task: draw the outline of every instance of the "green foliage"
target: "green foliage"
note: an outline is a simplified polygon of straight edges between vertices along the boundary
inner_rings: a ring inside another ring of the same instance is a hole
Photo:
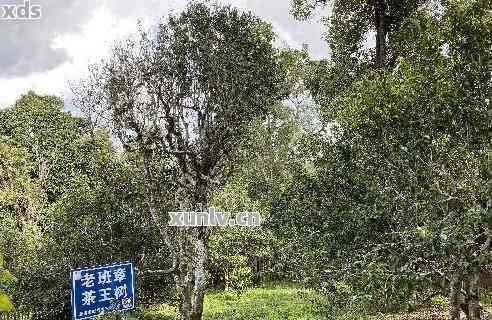
[[[57,97],[49,96],[39,96],[32,92],[28,92],[17,101],[13,107],[0,111],[0,135],[8,138],[10,144],[16,147],[25,148],[34,166],[33,178],[38,179],[38,183],[44,190],[50,202],[55,200],[63,191],[64,182],[68,180],[73,171],[79,171],[83,166],[86,155],[81,152],[78,158],[71,157],[79,150],[75,150],[76,142],[83,130],[87,130],[88,126],[80,119],[72,117],[66,112],[62,111],[63,101]],[[57,174],[49,174],[55,172]]]
[[[114,132],[122,139],[124,150],[116,150],[109,133],[65,112],[60,98],[26,93],[9,109],[0,111],[0,249],[7,257],[0,256],[0,312],[15,306],[20,313],[34,313],[34,319],[68,319],[70,301],[68,275],[70,268],[119,260],[132,260],[139,266],[139,300],[146,305],[173,299],[170,274],[159,278],[145,271],[172,267],[172,251],[162,241],[161,215],[178,207],[178,200],[204,200],[213,191],[212,203],[221,211],[259,211],[263,221],[262,227],[213,229],[210,235],[207,271],[213,286],[235,290],[207,294],[204,319],[363,319],[369,313],[395,311],[430,302],[427,298],[446,291],[439,284],[450,274],[468,275],[490,263],[490,249],[483,249],[491,226],[490,200],[492,196],[490,123],[492,19],[489,2],[478,0],[443,2],[440,11],[421,6],[421,1],[386,1],[389,57],[384,69],[373,70],[370,51],[362,45],[373,28],[373,3],[354,0],[333,2],[328,39],[332,53],[330,60],[310,61],[306,51],[274,50],[271,26],[252,15],[232,8],[192,3],[182,14],[171,17],[155,29],[156,33],[116,47],[112,59],[102,66],[94,89],[105,98],[95,107],[112,113]],[[139,313],[140,319],[175,319],[177,309],[166,304]],[[316,288],[320,294],[293,286],[250,289],[272,279],[288,279]],[[295,0],[294,12],[304,18],[323,1]],[[206,197],[194,196],[196,182],[206,184]],[[192,187],[184,197],[180,184],[191,182]],[[307,96],[308,89],[320,110],[315,110]],[[446,304],[443,298],[433,304]]]
[[[4,268],[4,256],[0,250],[0,312],[8,312],[13,310],[14,306],[9,296],[6,291],[8,288],[15,280],[13,276],[9,271]]]
[[[344,82],[358,78],[360,69],[373,64],[371,60],[375,50],[367,46],[368,40],[372,41],[372,34],[383,33],[388,42],[385,46],[385,65],[394,66],[394,60],[401,52],[394,45],[394,38],[399,34],[402,23],[417,11],[426,2],[421,0],[387,0],[379,1],[343,0],[328,1],[324,0],[292,0],[292,12],[297,19],[306,19],[318,8],[328,7],[329,15],[324,18],[327,29],[327,38],[330,49],[330,62],[334,62],[326,71],[332,74],[334,85],[340,85]],[[376,13],[379,2],[385,10],[381,18],[383,31],[377,23]],[[330,97],[327,93],[324,97]],[[324,65],[321,70],[328,66]]]
[[[252,14],[241,12],[234,8],[200,3],[191,3],[183,13],[171,17],[157,26],[155,34],[142,31],[139,41],[132,39],[116,47],[110,60],[94,71],[96,80],[83,90],[82,96],[87,96],[94,90],[100,90],[101,100],[88,106],[81,102],[81,106],[93,113],[110,105],[114,125],[125,145],[142,144],[147,148],[156,147],[155,157],[175,156],[182,169],[183,161],[195,171],[202,168],[200,174],[206,175],[227,176],[229,167],[247,139],[246,135],[254,121],[265,118],[269,107],[281,98],[284,73],[277,58],[277,50],[272,47],[274,36],[271,27]],[[133,117],[136,108],[150,110],[143,119]],[[179,102],[178,107],[172,109],[168,103],[169,99]],[[148,121],[155,123],[153,127],[148,126]],[[154,90],[157,84],[160,90]],[[126,91],[129,95],[120,95]]]
[[[282,64],[288,72],[286,86],[291,94],[289,99],[293,101],[290,106],[278,105],[272,106],[266,122],[258,122],[252,127],[248,136],[248,149],[236,160],[238,171],[220,192],[214,194],[214,206],[232,212],[259,211],[262,221],[262,228],[236,228],[220,230],[212,233],[210,244],[210,261],[209,265],[212,283],[216,287],[235,287],[234,281],[231,282],[231,274],[244,274],[246,283],[250,282],[249,275],[251,269],[253,283],[257,284],[266,281],[276,279],[290,279],[303,280],[307,275],[296,267],[296,261],[303,260],[303,255],[309,253],[296,242],[279,240],[272,232],[270,226],[280,220],[277,215],[272,215],[271,206],[295,177],[291,175],[295,168],[305,166],[304,157],[298,147],[303,139],[315,129],[315,112],[303,104],[296,104],[297,99],[304,95],[301,78],[304,70],[303,64],[306,58],[305,52],[283,51],[281,55]]]
[[[252,286],[252,280],[253,276],[251,267],[245,265],[245,258],[241,257],[237,259],[231,263],[235,266],[232,271],[231,278],[231,288],[240,292],[241,292],[248,288]]]
[[[41,191],[37,185],[33,181],[30,176],[32,165],[27,153],[24,149],[13,147],[3,142],[0,142],[0,212],[6,213],[8,211],[15,214],[18,218],[32,219],[36,214],[36,210],[43,202]]]
[[[181,95],[185,96],[193,94],[191,84],[195,81],[199,89],[206,92],[211,91],[209,106],[218,115],[217,126],[229,125],[233,118],[236,129],[243,124],[247,124],[255,117],[265,112],[267,107],[277,101],[277,87],[282,79],[278,64],[275,58],[276,52],[272,45],[274,38],[271,26],[260,20],[251,13],[240,13],[236,8],[217,6],[212,7],[200,3],[196,3],[189,6],[187,10],[177,17],[171,17],[168,25],[160,25],[161,49],[160,56],[171,55],[169,61],[172,65],[166,66],[167,70],[173,72],[181,85]],[[234,89],[234,95],[228,90]],[[165,44],[165,39],[170,42]],[[166,45],[170,51],[166,51]]]
[[[36,319],[48,319],[69,317],[70,300],[68,274],[73,267],[129,260],[135,261],[140,270],[168,268],[170,264],[167,253],[161,249],[161,240],[144,208],[142,172],[136,166],[135,156],[129,153],[120,157],[112,147],[110,139],[106,131],[90,131],[88,127],[81,126],[84,122],[62,111],[59,98],[38,96],[31,92],[21,98],[14,107],[0,112],[0,122],[5,122],[0,143],[0,248],[8,255],[7,266],[19,279],[10,289],[19,312],[35,312]],[[156,277],[141,276],[139,296],[148,303],[167,295],[170,282]],[[155,172],[161,183],[170,185],[169,171],[164,170]],[[33,131],[28,135],[11,124],[21,127],[34,122]],[[35,145],[39,142],[39,151]]]
[[[274,253],[277,249],[278,244],[275,238],[269,230],[262,227],[248,228],[235,227],[213,230],[209,245],[209,272],[212,286],[242,291],[252,285],[273,276],[273,267]],[[239,179],[233,180],[220,192],[216,193],[214,199],[214,205],[220,210],[227,210],[232,213],[257,211],[264,212],[261,208],[261,204],[248,197],[246,186],[243,181]]]
[[[487,149],[490,142],[490,42],[492,29],[487,5],[480,1],[463,2],[451,1],[444,8],[442,17],[421,8],[418,13],[408,15],[391,37],[391,44],[398,55],[394,68],[383,72],[362,71],[350,73],[348,81],[338,81],[344,66],[336,57],[329,62],[316,63],[314,71],[306,73],[312,82],[312,91],[334,138],[324,142],[322,137],[314,137],[305,147],[314,170],[297,170],[291,183],[272,206],[272,214],[278,218],[274,226],[278,233],[299,243],[300,248],[316,248],[302,269],[313,274],[312,280],[325,288],[325,292],[333,297],[346,296],[346,301],[360,301],[374,309],[393,310],[423,302],[418,299],[441,290],[436,284],[443,276],[457,270],[467,273],[489,259],[480,249],[480,240],[487,228],[490,174],[487,169]],[[342,280],[351,289],[343,295],[335,286]]]

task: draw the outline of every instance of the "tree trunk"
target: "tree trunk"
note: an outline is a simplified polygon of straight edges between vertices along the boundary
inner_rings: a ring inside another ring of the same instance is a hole
[[[465,315],[467,320],[468,318],[469,320],[468,300],[469,294],[469,275],[466,275],[462,277],[461,282],[461,292],[459,296],[460,298],[460,303],[461,309]]]
[[[206,242],[203,238],[195,239],[195,246],[192,259],[181,265],[182,272],[175,277],[178,293],[180,300],[180,308],[181,320],[202,320],[204,298],[206,285],[205,272],[205,267],[207,255]]]
[[[460,278],[458,273],[454,273],[452,276],[450,283],[449,300],[449,307],[448,314],[449,320],[459,320],[460,318],[460,307],[461,283]]]
[[[199,238],[196,242],[196,247],[194,279],[194,284],[192,300],[191,320],[201,320],[203,312],[203,308],[205,288],[205,272],[206,254],[205,239]]]
[[[386,48],[386,28],[385,24],[386,8],[385,0],[375,0],[375,6],[374,4],[375,14],[375,18],[376,40],[376,52],[375,63],[377,70],[383,67],[385,62]]]
[[[177,287],[181,289],[180,304],[181,320],[202,320],[204,298],[206,285],[206,272],[208,229],[207,225],[197,227],[185,227],[181,232],[183,239],[180,241],[183,245],[180,251],[180,255],[185,259],[182,268],[184,276],[177,279]],[[196,208],[200,211],[208,210],[209,203],[208,188],[206,181],[200,180],[196,182],[194,193],[191,198],[193,202],[188,206],[191,208]]]
[[[473,320],[479,320],[481,317],[481,310],[479,296],[479,275],[480,275],[479,271],[476,271],[471,274],[469,278],[468,289],[468,319]]]
[[[178,232],[181,236],[176,240],[180,242],[178,252],[176,255],[176,267],[175,282],[177,291],[177,295],[179,299],[179,304],[180,320],[190,320],[191,309],[192,279],[192,275],[190,271],[192,265],[189,260],[189,253],[187,249],[188,242],[186,238],[186,232]]]

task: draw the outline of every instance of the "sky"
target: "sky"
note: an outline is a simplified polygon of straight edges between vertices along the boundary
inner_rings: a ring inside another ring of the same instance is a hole
[[[179,13],[185,7],[189,0],[31,0],[26,8],[40,6],[41,15],[40,19],[30,20],[5,19],[5,8],[13,5],[26,7],[24,0],[0,0],[0,38],[2,42],[0,49],[0,109],[12,105],[19,96],[31,89],[40,94],[53,94],[64,98],[66,105],[70,105],[70,82],[75,82],[82,77],[91,63],[96,63],[109,54],[110,48],[115,41],[123,39],[137,30],[137,22],[140,20],[144,26],[150,26],[164,16]],[[219,0],[223,4],[228,4],[253,13],[271,23],[278,37],[276,45],[280,47],[301,48],[303,43],[308,44],[311,55],[319,58],[328,56],[328,49],[324,37],[325,28],[319,18],[325,13],[321,12],[307,22],[296,21],[290,13],[290,0]]]

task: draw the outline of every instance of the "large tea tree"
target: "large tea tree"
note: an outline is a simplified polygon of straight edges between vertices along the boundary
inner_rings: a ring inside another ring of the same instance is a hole
[[[281,68],[277,60],[277,51],[272,47],[273,35],[270,27],[249,13],[242,13],[232,8],[193,3],[180,15],[170,17],[155,27],[151,33],[141,32],[138,40],[130,40],[116,46],[110,59],[93,69],[89,79],[80,83],[75,89],[78,105],[95,120],[106,119],[126,149],[139,153],[145,170],[148,211],[174,256],[173,270],[180,306],[181,319],[201,319],[205,284],[205,268],[209,230],[205,227],[171,227],[167,225],[168,216],[162,208],[162,197],[165,192],[154,177],[161,165],[177,168],[178,176],[176,197],[182,202],[184,208],[208,207],[213,191],[227,180],[234,168],[235,159],[242,146],[251,123],[268,114],[268,107],[280,98]]]
[[[327,120],[336,123],[336,139],[326,144],[313,144],[313,158],[317,158],[315,175],[304,174],[295,180],[303,189],[293,184],[292,191],[278,204],[278,222],[297,221],[296,230],[304,235],[296,237],[328,258],[317,267],[328,292],[343,294],[336,286],[336,280],[351,284],[348,298],[366,299],[372,308],[383,307],[388,310],[425,303],[438,292],[449,296],[449,319],[460,319],[460,307],[469,319],[480,319],[479,290],[480,271],[490,262],[491,225],[490,164],[487,160],[490,155],[491,38],[492,24],[489,4],[482,1],[449,1],[443,8],[442,17],[424,8],[404,22],[394,44],[401,53],[392,72],[373,72],[361,77],[330,101],[325,99],[331,92],[322,90],[314,96]],[[307,212],[302,217],[295,212]]]

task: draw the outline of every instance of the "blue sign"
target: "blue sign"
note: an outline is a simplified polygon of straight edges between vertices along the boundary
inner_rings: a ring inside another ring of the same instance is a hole
[[[71,271],[72,285],[72,310],[74,320],[92,319],[102,314],[113,312],[120,312],[132,310],[135,306],[135,281],[133,264],[129,262],[103,266],[76,269]]]

